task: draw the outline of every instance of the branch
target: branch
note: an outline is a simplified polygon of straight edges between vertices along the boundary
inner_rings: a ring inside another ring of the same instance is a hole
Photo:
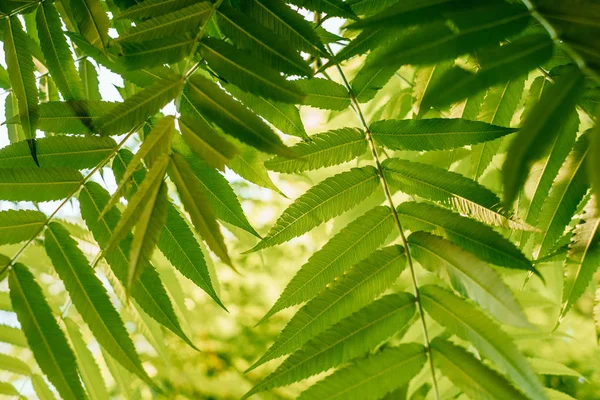
[[[432,379],[432,383],[435,399],[439,400],[439,393],[430,343],[429,335],[421,300],[420,292],[413,262],[409,249],[406,237],[393,201],[392,195],[385,177],[376,147],[372,137],[372,134],[353,91],[340,65],[336,61],[335,66],[348,92],[352,102],[353,107],[365,132],[365,136],[377,168],[378,174],[388,203],[391,208],[395,223],[400,235],[406,254],[410,272],[412,284],[422,327],[425,345],[428,356],[429,363]],[[328,51],[333,59],[333,54],[329,45],[326,45]]]

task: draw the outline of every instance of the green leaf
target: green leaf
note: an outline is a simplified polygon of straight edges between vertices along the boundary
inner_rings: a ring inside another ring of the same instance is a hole
[[[585,161],[590,148],[589,135],[585,132],[578,140],[561,168],[549,194],[544,200],[538,223],[542,230],[535,241],[540,244],[535,253],[537,258],[546,256],[552,249],[557,240],[561,237],[576,211],[579,203],[589,189]]]
[[[150,262],[152,254],[160,236],[167,217],[168,195],[166,183],[162,182],[157,189],[152,191],[145,199],[146,203],[136,223],[131,249],[127,288],[129,291],[133,284],[139,277],[145,266]]]
[[[290,356],[272,373],[252,388],[243,398],[246,398],[255,393],[276,387],[284,386],[306,378],[339,365],[363,354],[407,325],[416,313],[415,297],[407,293],[387,295],[341,321],[308,342],[301,348]]]
[[[590,202],[586,205],[585,212],[582,223],[577,226],[569,247],[565,266],[566,270],[563,292],[563,307],[561,311],[561,317],[565,315],[586,290],[596,271],[600,262],[600,217],[596,211],[596,204],[597,198],[594,196]]]
[[[99,0],[70,0],[69,5],[80,33],[91,45],[103,51],[106,47],[109,38],[108,34],[109,24],[109,19]]]
[[[39,211],[29,210],[8,210],[0,212],[0,245],[18,243],[29,239],[40,232],[45,224],[46,220],[45,214]]]
[[[7,127],[8,139],[10,143],[14,143],[26,140],[25,135],[23,128],[20,124],[20,119],[18,113],[18,106],[16,97],[11,92],[6,96],[5,103],[5,113],[6,123]]]
[[[103,211],[103,213],[117,204],[117,203],[124,193],[133,175],[140,167],[142,160],[146,160],[146,163],[150,169],[153,164],[150,162],[163,155],[167,154],[170,150],[172,138],[175,131],[175,127],[174,123],[175,119],[173,116],[166,116],[156,123],[154,127],[145,137],[143,143],[127,165],[127,166],[120,178],[119,185],[115,191],[111,199]]]
[[[119,15],[118,15],[117,19],[123,19],[138,20],[162,16],[172,12],[196,3],[196,0],[144,0],[128,8]]]
[[[44,168],[57,168],[62,167],[66,168],[81,169],[93,168],[110,155],[116,145],[115,141],[111,138],[94,137],[90,136],[82,137],[51,136],[36,140],[37,155],[40,166]],[[24,142],[18,142],[0,149],[0,168],[36,168],[36,165],[29,153],[29,146]]]
[[[547,34],[525,36],[507,44],[478,52],[479,71],[475,74],[459,67],[454,67],[447,72],[431,90],[428,97],[424,102],[439,107],[451,104],[499,83],[524,76],[531,70],[542,64],[552,56],[553,43]]]
[[[412,25],[425,23],[441,19],[445,11],[460,10],[462,3],[457,3],[452,0],[417,0],[395,1],[395,4],[390,4],[390,0],[377,1],[367,0],[350,0],[352,9],[361,8],[364,13],[366,8],[384,7],[389,6],[376,14],[353,23],[348,28],[352,30],[357,29],[383,27],[387,29],[394,27],[412,26]],[[465,5],[472,6],[472,3],[465,3]],[[360,4],[365,2],[368,4]]]
[[[305,96],[302,104],[317,108],[331,110],[342,110],[347,109],[350,105],[350,97],[346,88],[338,83],[327,79],[315,78],[310,79],[301,79],[292,81]]]
[[[175,184],[185,209],[189,214],[196,230],[215,254],[223,261],[227,264],[231,266],[231,261],[218,224],[216,220],[206,194],[203,189],[202,185],[194,173],[184,157],[177,153],[174,153],[171,158],[169,175]]]
[[[411,32],[398,40],[389,44],[379,55],[375,62],[382,65],[400,65],[409,64],[413,65],[430,64],[456,57],[489,44],[494,44],[525,29],[529,22],[529,13],[523,5],[509,4],[502,2],[484,3],[447,13],[453,24],[448,24],[444,21],[437,21],[419,26]],[[397,23],[401,24],[402,20],[398,18]]]
[[[83,87],[83,94],[84,98],[90,101],[101,101],[101,96],[99,90],[98,74],[93,64],[87,59],[78,61],[80,62],[78,72],[81,78],[82,83]],[[43,104],[41,104],[42,110],[40,110],[40,114],[43,114]],[[43,129],[41,124],[39,129]]]
[[[48,2],[44,2],[37,8],[36,15],[37,30],[40,41],[45,44],[41,48],[46,60],[46,65],[53,79],[65,100],[74,100],[81,99],[83,95],[82,84],[79,76],[77,73],[68,44],[63,34],[60,17],[53,3]]]
[[[245,50],[254,56],[262,60],[276,70],[292,75],[299,75],[304,76],[311,75],[312,71],[304,59],[287,43],[281,40],[268,29],[258,24],[242,12],[226,4],[222,4],[217,10],[217,19],[221,32],[227,37],[237,46]]]
[[[433,358],[434,362],[440,369],[443,374],[447,377],[466,394],[471,398],[485,400],[506,399],[525,400],[528,398],[518,390],[502,376],[492,369],[488,367],[466,350],[447,341],[439,339],[434,339],[431,344]]]
[[[510,127],[512,118],[519,104],[524,88],[525,78],[518,78],[503,83],[490,88],[487,93],[477,119],[498,126]],[[471,161],[471,167],[473,179],[478,180],[484,173],[491,163],[493,158],[498,152],[503,141],[501,139],[489,142],[483,143],[472,146]]]
[[[0,353],[0,369],[6,371],[21,375],[27,377],[32,374],[30,367],[24,362],[21,359],[13,357],[12,356]]]
[[[347,4],[342,0],[291,0],[287,2],[311,11],[319,12],[328,14],[330,16],[344,17],[350,19],[357,19],[356,16],[348,4]]]
[[[224,84],[225,89],[244,104],[248,108],[265,119],[284,134],[299,137],[304,139],[308,138],[298,110],[295,105],[280,102],[258,96],[245,92],[233,85]]]
[[[4,325],[0,324],[0,342],[2,342],[16,346],[27,348],[28,346],[27,341],[22,331],[19,329]],[[8,293],[5,294],[8,296]]]
[[[384,175],[388,183],[394,191],[400,190],[408,195],[421,197],[436,202],[453,209],[463,215],[467,215],[487,224],[501,226],[515,229],[526,228],[523,224],[509,219],[501,210],[499,206],[500,200],[493,192],[476,182],[457,173],[431,165],[395,158],[388,158],[382,164]]]
[[[151,11],[155,16],[142,22],[131,28],[119,37],[118,41],[122,43],[127,42],[137,42],[172,36],[176,34],[183,34],[189,32],[196,32],[201,25],[205,23],[212,14],[212,5],[208,2],[201,2],[168,13],[164,13],[164,9],[157,9],[155,8]],[[139,6],[141,11],[145,6]],[[127,18],[134,18],[131,14]]]
[[[63,199],[70,195],[78,189],[82,182],[82,176],[77,170],[69,168],[36,168],[4,168],[0,169],[0,199],[11,201],[32,201],[39,202]]]
[[[46,132],[62,133],[83,134],[93,133],[95,130],[95,123],[99,118],[117,105],[118,103],[95,101],[80,101],[58,102],[53,101],[45,103],[41,103],[39,109],[38,128]],[[18,119],[14,118],[7,121],[8,124],[19,123]]]
[[[600,175],[593,172],[600,170],[600,124],[596,124],[596,129],[592,132],[590,140],[590,152],[587,158],[588,174],[590,180],[591,186],[596,198],[600,198]],[[597,205],[597,212],[600,213],[600,201]]]
[[[283,243],[303,234],[331,219],[353,208],[373,193],[379,186],[379,178],[376,168],[371,166],[355,168],[328,178],[311,188],[292,203],[282,214],[268,233],[251,251],[256,251]]]
[[[425,203],[403,202],[397,209],[400,219],[405,226],[412,231],[423,230],[429,230],[438,234],[442,234],[462,248],[472,253],[483,261],[508,268],[527,270],[537,272],[526,257],[512,243],[488,226],[445,209]]]
[[[423,347],[416,343],[398,345],[397,347],[387,347],[374,355],[343,368],[325,378],[302,393],[297,399],[302,400],[314,400],[343,399],[353,395],[364,400],[376,400],[390,392],[409,383],[425,364],[427,357]]]
[[[4,52],[11,85],[12,91],[17,101],[19,113],[18,113],[25,137],[24,139],[34,139],[36,135],[37,120],[39,116],[38,93],[36,86],[34,71],[35,69],[27,41],[27,34],[21,29],[21,24],[17,16],[12,16],[9,18],[4,18],[6,22],[2,24],[4,35],[3,41],[4,45]],[[32,151],[33,158],[35,158]]]
[[[270,177],[265,166],[266,159],[269,158],[263,153],[261,153],[253,148],[245,145],[240,145],[240,153],[228,162],[227,166],[234,172],[244,179],[257,185],[271,190],[285,197],[285,196],[273,182]],[[255,236],[260,237],[256,232]]]
[[[207,197],[216,217],[224,221],[242,229],[258,237],[260,237],[249,223],[233,190],[224,176],[197,157],[195,157],[189,148],[181,140],[175,140],[174,145],[175,151],[184,157],[196,177],[197,177],[202,188]]]
[[[373,99],[375,96],[386,84],[393,76],[401,66],[401,64],[395,64],[383,65],[380,63],[372,61],[377,60],[378,54],[378,50],[375,50],[368,55],[364,64],[358,73],[351,82],[352,90],[355,95],[358,102],[361,103],[365,103]]]
[[[39,367],[45,374],[64,399],[85,399],[86,395],[81,385],[77,372],[74,355],[64,335],[56,321],[39,285],[35,280],[31,272],[22,264],[16,263],[12,268],[9,274],[9,284],[11,301],[20,324]]]
[[[532,327],[510,289],[498,274],[484,262],[446,239],[424,232],[415,232],[409,236],[408,241],[412,256],[422,265],[429,270],[435,271],[444,278],[458,292],[474,300],[482,307],[499,320],[510,325],[526,328]]]
[[[120,49],[124,64],[131,69],[147,68],[165,64],[172,64],[176,63],[189,55],[195,42],[191,36],[187,35],[176,35],[157,39],[140,42],[127,42],[121,43]]]
[[[66,228],[55,222],[51,222],[45,232],[45,237],[44,241],[46,252],[52,261],[55,270],[64,284],[77,310],[103,348],[112,355],[126,368],[137,375],[152,386],[152,381],[143,369],[133,344],[118,313],[112,304],[102,283],[96,276],[84,254],[78,247],[76,242],[70,235]]]
[[[149,117],[156,113],[179,94],[183,83],[182,79],[173,80],[169,79],[162,79],[157,81],[150,86],[132,96],[127,98],[124,102],[120,103],[96,121],[95,127],[97,131],[103,135],[114,135],[124,133],[141,123]]]
[[[296,158],[286,158],[278,156],[265,162],[265,166],[272,171],[287,173],[296,173],[335,165],[350,161],[363,154],[367,151],[367,142],[364,134],[361,130],[354,128],[343,128],[314,135],[310,137],[311,142],[301,142],[290,148],[295,153]]]
[[[333,59],[320,69],[325,69],[333,65],[338,64],[355,56],[363,54],[375,49],[385,43],[386,43],[389,38],[388,32],[380,27],[375,27],[375,28],[363,30],[358,36],[354,38],[347,44],[336,54],[334,55]]]
[[[529,363],[538,375],[572,376],[582,378],[582,375],[578,372],[558,362],[552,360],[548,360],[539,358],[528,358]]]
[[[497,139],[515,131],[515,129],[497,126],[478,121],[472,121],[461,119],[429,119],[425,120],[390,120],[378,121],[370,125],[374,140],[379,144],[393,150],[437,150],[450,149]]]
[[[583,74],[577,69],[572,69],[566,74],[558,77],[554,86],[550,88],[545,92],[540,101],[529,114],[518,134],[512,142],[507,154],[503,169],[504,193],[504,202],[506,206],[511,206],[516,197],[518,192],[523,186],[531,168],[532,163],[536,161],[543,155],[568,119],[569,114],[573,111],[579,96],[583,89]]]
[[[569,395],[560,391],[554,389],[548,388],[545,389],[547,396],[549,400],[576,400],[576,399]]]
[[[420,288],[422,305],[426,312],[435,320],[460,338],[469,342],[484,356],[488,358],[507,374],[524,393],[533,399],[547,399],[543,387],[538,378],[532,370],[527,361],[521,354],[508,335],[492,320],[469,303],[448,291],[434,285],[428,285]]]
[[[303,95],[296,86],[281,76],[277,70],[273,69],[261,61],[225,42],[214,38],[204,38],[199,43],[199,50],[201,55],[212,69],[222,78],[246,91],[275,100],[288,103],[301,103]]]
[[[311,299],[348,268],[365,258],[374,251],[383,243],[394,228],[393,216],[389,207],[376,207],[349,224],[326,243],[321,250],[315,252],[290,281],[275,304],[261,320],[259,324],[281,310]]]
[[[277,135],[257,116],[251,112],[220,89],[218,85],[208,79],[196,74],[189,78],[185,86],[183,98],[187,100],[186,105],[214,122],[226,133],[264,152],[290,156],[290,151],[283,144]],[[185,107],[182,113],[186,112]]]
[[[0,394],[3,394],[9,396],[19,396],[19,393],[13,385],[9,383],[0,381]]]
[[[107,253],[124,238],[125,238],[140,219],[145,209],[144,206],[147,202],[154,203],[160,187],[164,179],[169,162],[169,157],[163,154],[154,164],[134,195],[129,200],[127,206],[113,232],[103,252]],[[134,258],[136,258],[133,248],[134,239],[129,257],[130,265],[134,265]],[[102,215],[107,211],[113,208],[108,206],[103,210]],[[125,287],[130,288],[129,283]]]
[[[309,23],[300,15],[288,7],[282,0],[241,0],[241,9],[248,15],[264,26],[272,30],[276,36],[286,41],[292,46],[313,55],[323,56],[326,51],[319,37]]]
[[[221,135],[214,135],[214,129],[204,120],[188,116],[183,116],[179,118],[179,126],[184,140],[193,151],[210,165],[223,171],[227,162],[231,159],[238,153],[238,149]]]
[[[268,361],[290,353],[296,350],[308,341],[342,319],[347,317],[368,304],[376,297],[393,284],[405,267],[406,259],[401,246],[390,246],[375,252],[365,259],[346,271],[344,275],[332,283],[298,311],[283,330],[275,342],[260,359],[251,366],[249,371]]]
[[[92,399],[105,399],[109,397],[105,382],[102,376],[98,365],[82,336],[81,329],[79,325],[69,318],[65,318],[64,321],[68,336],[76,354],[78,368],[83,382],[89,394]],[[128,341],[131,342],[128,336]]]
[[[40,400],[55,400],[54,394],[49,388],[45,381],[41,376],[37,374],[32,374],[31,379],[32,385],[39,399]]]
[[[192,343],[183,332],[175,314],[170,300],[156,271],[150,266],[145,267],[140,278],[132,288],[131,295],[148,315],[180,337],[193,347]],[[82,217],[101,248],[105,248],[120,218],[120,212],[114,207],[103,215],[99,214],[110,199],[109,193],[96,183],[88,181],[80,193],[79,198]],[[122,283],[126,284],[129,261],[129,254],[131,246],[131,235],[127,235],[113,251],[103,254],[118,280]]]
[[[158,247],[173,266],[186,277],[211,296],[220,306],[224,308],[213,287],[204,255],[197,241],[184,218],[175,206],[170,202],[167,207],[167,218],[166,223],[162,230],[158,243]],[[117,154],[113,163],[113,170],[117,179],[121,178],[133,157],[131,152],[122,150]],[[137,190],[138,183],[143,181],[145,175],[145,171],[138,171],[133,177],[132,182]],[[214,171],[211,167],[206,169]]]

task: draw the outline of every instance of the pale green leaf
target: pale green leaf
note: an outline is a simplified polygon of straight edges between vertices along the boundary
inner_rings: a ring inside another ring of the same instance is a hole
[[[31,210],[7,210],[0,212],[0,245],[18,243],[30,239],[31,237],[40,233],[45,224],[46,220],[45,214],[39,211]]]
[[[573,369],[568,367],[561,363],[556,361],[538,358],[528,358],[528,362],[536,373],[540,375],[570,376],[577,377],[583,377],[580,373]]]
[[[515,129],[497,126],[478,121],[472,121],[461,119],[429,119],[425,120],[387,120],[374,122],[371,126],[373,137],[378,144],[393,150],[433,150],[450,149],[497,139],[515,131]]]
[[[109,398],[108,391],[98,365],[82,336],[81,327],[69,318],[65,318],[64,321],[69,339],[74,349],[77,360],[78,367],[83,382],[88,392],[92,399],[105,399]],[[131,341],[128,337],[130,343]]]
[[[567,159],[560,169],[549,194],[544,200],[537,225],[543,230],[535,240],[539,245],[535,253],[537,258],[546,256],[552,249],[557,240],[561,237],[576,211],[579,204],[588,190],[587,170],[585,160],[590,148],[589,135],[585,134],[579,137]]]
[[[5,354],[0,353],[0,370],[2,370],[10,372],[28,377],[32,373],[30,368],[25,362],[18,358]]]
[[[430,285],[420,288],[421,300],[425,311],[436,321],[464,340],[468,341],[484,356],[488,358],[507,374],[511,379],[525,394],[534,399],[546,399],[543,387],[525,358],[518,350],[510,338],[497,324],[468,302],[437,286]]]
[[[524,88],[525,78],[517,78],[495,86],[491,88],[487,92],[477,119],[498,126],[510,127],[512,118],[519,104]],[[472,146],[471,163],[471,167],[473,179],[478,180],[483,174],[491,163],[493,158],[498,152],[503,141],[501,140],[494,140],[496,141],[486,142]]]
[[[5,109],[4,114],[7,122],[6,123],[9,143],[14,143],[26,140],[25,134],[22,127],[20,123],[20,119],[18,113],[18,106],[16,97],[11,93],[6,96],[5,103]]]
[[[9,282],[11,301],[29,345],[40,368],[45,374],[64,399],[85,399],[86,395],[80,382],[76,367],[75,357],[48,304],[39,285],[29,270],[23,264],[17,263],[12,268],[9,275]]]
[[[195,175],[185,158],[178,153],[174,153],[171,158],[169,174],[176,186],[182,202],[192,221],[196,230],[214,253],[227,264],[231,265],[231,261],[221,232],[218,224],[216,220],[206,194],[199,180]]]
[[[37,8],[36,15],[36,23],[39,40],[44,44],[41,48],[46,60],[46,64],[54,82],[65,100],[75,100],[82,99],[83,93],[81,80],[76,70],[69,47],[62,31],[60,17],[53,3],[49,2],[44,2]]]
[[[351,83],[353,92],[356,98],[359,103],[365,103],[373,99],[375,96],[386,84],[393,76],[401,66],[401,64],[394,64],[384,65],[380,63],[372,61],[377,60],[378,54],[377,48],[368,55],[364,64]]]
[[[221,135],[215,135],[212,127],[204,120],[188,116],[183,116],[179,118],[179,125],[183,139],[194,152],[213,167],[223,170],[228,161],[234,157],[238,152],[237,148]]]
[[[128,98],[114,107],[106,114],[97,120],[94,126],[97,131],[103,135],[112,135],[124,133],[141,123],[149,117],[156,113],[179,94],[183,83],[183,79],[162,79],[156,81],[150,86]]]
[[[290,155],[290,151],[283,144],[278,136],[257,116],[224,92],[217,84],[202,76],[196,74],[188,79],[184,92],[183,98],[187,100],[185,104],[188,108],[192,107],[194,111],[215,122],[226,133],[262,151],[284,155]],[[184,107],[182,113],[187,112]]]
[[[40,400],[55,400],[54,394],[49,388],[45,381],[41,376],[37,374],[33,374],[31,378],[32,385],[39,399]]]
[[[345,399],[349,396],[356,396],[363,400],[377,400],[386,394],[409,383],[425,364],[427,356],[422,345],[414,344],[402,344],[396,347],[387,347],[374,355],[343,368],[332,374],[305,391],[297,399],[301,400],[316,400]]]
[[[103,51],[106,47],[108,43],[108,39],[109,19],[101,4],[100,0],[70,0],[69,5],[76,24],[82,36],[93,46]]]
[[[45,232],[44,242],[46,251],[52,261],[55,270],[64,284],[76,308],[100,344],[122,364],[150,384],[152,383],[142,366],[133,344],[118,313],[112,304],[102,283],[95,275],[83,252],[78,248],[77,243],[70,235],[66,228],[55,222],[51,222]]]
[[[176,269],[210,295],[220,306],[224,308],[213,287],[204,255],[188,224],[175,206],[170,202],[167,207],[167,219],[160,236],[158,243],[158,247],[165,256]],[[112,167],[117,179],[121,178],[133,156],[129,151],[121,150],[116,156]],[[143,181],[145,174],[145,170],[139,170],[133,176],[132,182],[135,189]]]
[[[0,199],[12,201],[32,201],[39,202],[62,199],[70,195],[78,189],[82,182],[82,176],[77,170],[69,168],[42,168],[34,167],[32,168],[4,168],[0,169]]]
[[[27,34],[22,30],[21,23],[16,15],[6,19],[2,25],[4,32],[4,36],[3,40],[5,57],[13,94],[17,101],[21,125],[26,139],[34,139],[36,135],[37,120],[39,116],[38,93],[35,80],[34,69],[35,69],[27,41]]]
[[[261,61],[225,42],[214,38],[204,38],[199,44],[199,52],[211,68],[222,78],[248,92],[275,100],[288,103],[300,103],[303,97],[302,92],[294,85],[281,76],[279,72]]]
[[[268,156],[247,145],[242,144],[240,147],[240,152],[227,163],[227,167],[246,180],[260,186],[271,190],[285,197],[285,196],[274,183],[268,173],[265,164]],[[259,236],[257,233],[255,236]]]
[[[203,161],[194,155],[188,147],[176,136],[173,147],[176,151],[184,157],[198,180],[212,207],[216,217],[224,221],[240,228],[258,237],[260,237],[249,223],[233,190],[228,181],[220,173]]]
[[[488,265],[460,247],[442,238],[425,232],[415,232],[409,236],[408,241],[411,252],[416,260],[425,268],[436,272],[448,281],[456,291],[471,298],[495,317],[502,322],[519,327],[530,328],[530,324],[510,289],[504,282],[497,272],[492,269]]]
[[[509,219],[501,210],[499,206],[500,200],[493,192],[476,182],[457,173],[431,165],[395,158],[388,158],[382,164],[384,175],[393,191],[399,190],[411,196],[418,196],[439,203],[455,210],[463,215],[467,215],[487,224],[517,229],[525,229],[524,224]]]
[[[394,283],[406,265],[406,259],[401,246],[390,246],[375,252],[365,259],[346,271],[344,275],[338,278],[298,311],[283,330],[275,342],[259,360],[253,364],[250,370],[268,361],[290,353],[296,350],[308,341],[342,319],[347,317],[368,304],[377,296]]]
[[[278,156],[265,162],[265,166],[269,169],[274,171],[286,173],[295,173],[312,170],[339,164],[350,161],[363,154],[367,151],[367,142],[364,134],[361,130],[354,128],[344,128],[342,129],[330,131],[311,136],[309,142],[301,142],[290,148],[296,154],[296,158],[286,158]]]
[[[393,230],[394,226],[393,216],[389,207],[376,207],[350,223],[324,245],[322,249],[314,253],[290,281],[277,301],[259,323],[263,322],[278,311],[311,299],[348,268],[365,258],[379,247]]]
[[[8,326],[0,324],[0,342],[8,343],[15,346],[24,347],[24,348],[28,347],[26,338],[21,330]],[[8,293],[5,294],[8,295]]]
[[[9,383],[0,381],[0,394],[13,397],[18,396],[19,396],[19,393],[13,385]]]
[[[51,136],[42,138],[36,140],[37,155],[40,166],[44,168],[65,167],[65,168],[82,169],[93,168],[108,156],[114,149],[116,145],[115,141],[111,138],[95,137],[90,136],[82,137]],[[0,149],[0,168],[37,168],[29,152],[29,148],[25,142],[18,142]]]
[[[84,98],[90,101],[101,101],[101,96],[99,91],[99,87],[98,74],[96,69],[89,59],[85,59],[80,61],[79,60],[79,65],[78,72],[81,78],[83,89]],[[42,110],[39,111],[42,113]]]
[[[449,239],[464,249],[472,253],[483,261],[508,268],[527,270],[537,272],[526,257],[508,240],[488,226],[445,209],[425,203],[406,202],[397,207],[399,218],[405,226],[412,231],[425,230],[444,235]]]
[[[545,92],[540,101],[529,114],[515,138],[512,142],[507,154],[503,169],[504,193],[504,202],[508,207],[512,204],[528,176],[533,162],[537,161],[559,133],[566,120],[565,116],[573,112],[578,98],[583,89],[583,74],[577,69],[572,69],[568,73],[557,78],[555,85]]]
[[[466,394],[471,398],[485,400],[508,399],[523,400],[527,400],[528,398],[503,377],[494,370],[485,365],[466,350],[447,341],[439,339],[434,339],[431,344],[433,361],[440,369],[443,374],[447,377]]]
[[[133,284],[139,277],[145,266],[149,264],[154,250],[161,234],[162,229],[166,222],[167,214],[167,208],[169,203],[166,183],[163,182],[145,198],[146,203],[143,205],[143,209],[136,223],[130,254],[130,262],[128,276],[127,290],[130,290]]]
[[[582,221],[576,228],[570,244],[565,265],[566,272],[564,281],[563,296],[563,308],[561,312],[561,317],[565,315],[586,290],[592,280],[597,269],[600,264],[600,215],[597,214],[596,207],[597,198],[594,196],[590,202],[586,206]]]
[[[300,79],[293,82],[305,96],[302,104],[317,108],[332,110],[344,110],[350,106],[350,97],[348,91],[340,84],[330,80],[318,78]]]
[[[146,266],[140,278],[131,291],[131,295],[149,316],[193,346],[183,331],[175,314],[170,300],[156,271],[150,266]],[[120,218],[120,212],[114,207],[103,215],[99,213],[104,209],[110,197],[109,193],[96,183],[88,181],[80,193],[79,198],[82,217],[101,248],[106,246]],[[129,263],[129,254],[131,246],[131,235],[127,235],[113,251],[103,254],[118,280],[124,285],[127,280],[127,270]]]
[[[379,178],[376,168],[369,166],[359,168],[355,168],[328,178],[314,186],[293,202],[282,214],[268,233],[251,251],[255,251],[283,243],[303,234],[331,219],[353,208],[373,193],[379,186]]]
[[[415,298],[407,293],[399,293],[385,296],[339,322],[327,330],[312,339],[290,356],[272,373],[252,388],[243,398],[246,398],[255,393],[275,387],[288,385],[339,365],[363,354],[401,329],[410,322],[416,311]]]

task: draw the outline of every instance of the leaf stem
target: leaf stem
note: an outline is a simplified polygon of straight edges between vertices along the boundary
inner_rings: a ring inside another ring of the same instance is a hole
[[[435,399],[439,400],[439,391],[434,367],[429,335],[424,311],[422,305],[418,282],[411,254],[410,253],[407,240],[394,203],[390,189],[384,174],[377,149],[372,137],[372,133],[362,111],[354,93],[340,65],[336,61],[335,66],[350,96],[353,107],[362,126],[365,132],[365,136],[374,160],[386,198],[391,209],[396,226],[398,230],[406,253],[414,294],[416,301],[422,327],[423,335],[429,363],[432,379],[432,385]],[[333,56],[330,46],[326,45],[328,52]]]
[[[185,73],[186,78],[190,76],[189,72],[192,70],[188,70],[189,65],[195,54],[197,50],[199,43],[212,19],[215,12],[221,4],[223,0],[217,0],[212,6],[209,14],[205,22],[196,36],[195,36],[191,51],[187,59],[183,70],[188,72]],[[191,68],[195,71],[196,65],[194,69],[194,67]]]
[[[63,207],[65,205],[76,195],[83,185],[111,159],[121,148],[129,138],[132,135],[142,127],[144,123],[141,123],[128,132],[126,135],[105,158],[84,177],[76,189],[73,190],[59,205],[47,218],[39,229],[32,236],[14,255],[11,259],[0,271],[0,276],[13,265],[26,249],[42,232]]]

